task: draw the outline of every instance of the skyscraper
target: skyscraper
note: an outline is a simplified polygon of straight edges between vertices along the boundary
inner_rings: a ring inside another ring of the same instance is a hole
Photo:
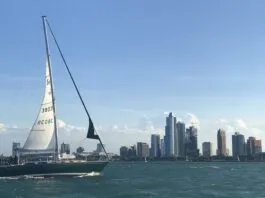
[[[245,140],[244,135],[243,135],[238,132],[237,132],[233,135],[232,136],[232,149],[233,157],[237,157],[238,156],[247,154],[245,152]]]
[[[137,156],[140,157],[148,157],[149,155],[149,145],[146,143],[141,142],[137,142]]]
[[[134,146],[131,146],[128,150],[128,157],[133,157],[137,156],[136,148],[135,144]]]
[[[261,140],[256,140],[256,138],[254,137],[249,137],[247,141],[246,147],[247,155],[251,156],[255,156],[255,155],[260,153],[262,152],[261,145]]]
[[[212,143],[210,142],[203,142],[202,144],[203,156],[206,157],[210,157],[212,154]]]
[[[12,157],[18,156],[17,155],[17,154],[19,151],[20,147],[20,143],[18,142],[13,142],[12,147]]]
[[[247,155],[252,156],[256,155],[255,154],[255,139],[256,141],[255,137],[249,137],[247,141],[247,146],[246,151],[247,149]]]
[[[160,135],[152,134],[151,137],[151,153],[150,153],[152,157],[159,157],[160,155]]]
[[[261,140],[255,140],[255,154],[263,153],[262,152],[262,145]]]
[[[175,135],[178,137],[176,138],[175,139],[177,143],[175,143],[175,148],[178,148],[176,149],[175,150],[175,155],[180,156],[185,156],[185,131],[186,133],[185,128],[185,124],[181,122],[177,122],[176,125],[176,131]]]
[[[172,116],[172,111],[166,119],[165,134],[164,142],[165,140],[165,155],[167,156],[171,156],[175,154],[174,142],[175,138],[174,137],[175,133],[176,121],[176,117]]]
[[[97,145],[96,151],[94,152],[99,153],[104,152],[102,145],[99,143]],[[104,145],[103,145],[104,147],[106,146]]]
[[[70,154],[70,145],[68,144],[63,143],[62,142],[61,147],[60,153],[62,154],[63,153]]]
[[[217,155],[224,156],[228,155],[227,154],[226,149],[226,137],[225,130],[221,129],[219,129],[217,133]]]
[[[161,139],[160,144],[160,149],[162,158],[163,157],[165,156],[165,148],[164,139]]]
[[[128,156],[128,149],[129,151],[128,147],[124,146],[120,147],[120,155],[121,159],[126,159]]]
[[[197,140],[197,128],[193,127],[195,126],[190,126],[190,127],[186,129],[186,155],[190,157],[197,157],[199,156],[199,152]]]

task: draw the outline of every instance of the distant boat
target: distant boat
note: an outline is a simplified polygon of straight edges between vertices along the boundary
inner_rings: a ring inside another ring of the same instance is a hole
[[[187,155],[186,158],[187,163],[189,160]]]
[[[22,149],[18,153],[18,164],[14,165],[10,165],[0,166],[0,177],[24,176],[25,175],[43,176],[70,175],[77,176],[93,172],[101,172],[108,163],[108,157],[104,160],[95,161],[75,160],[64,160],[59,158],[57,124],[53,83],[50,54],[48,42],[47,27],[48,27],[57,47],[77,93],[86,113],[89,122],[89,126],[86,138],[98,140],[107,156],[107,154],[99,136],[96,132],[94,125],[79,91],[59,46],[47,19],[44,15],[42,18],[44,33],[46,53],[46,63],[45,86],[45,91],[43,101],[40,107],[39,113],[31,129],[28,137]]]
[[[237,161],[240,162],[240,159],[238,155],[237,156]]]
[[[146,156],[145,157],[145,163],[147,163],[148,162]]]

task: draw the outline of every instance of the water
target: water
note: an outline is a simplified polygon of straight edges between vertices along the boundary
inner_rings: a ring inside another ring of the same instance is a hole
[[[55,179],[45,179],[41,178],[35,179],[18,180],[10,179],[0,179],[0,198],[14,197],[21,198],[42,198],[46,197],[57,198],[61,197],[66,198],[95,198],[99,197],[106,198],[158,197],[160,198],[167,197],[171,198],[175,197],[182,198],[206,198],[210,197],[231,198],[242,198],[246,197],[261,198],[265,198],[265,163],[176,163],[172,162],[146,163],[129,163],[113,163],[106,168],[103,175],[93,174],[89,174],[85,177],[81,178]]]

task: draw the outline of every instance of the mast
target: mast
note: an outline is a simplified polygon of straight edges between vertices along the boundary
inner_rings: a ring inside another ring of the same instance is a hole
[[[50,54],[48,42],[47,32],[46,25],[47,21],[46,20],[46,16],[42,16],[43,23],[43,27],[45,40],[46,53],[49,70],[49,72],[51,87],[51,91],[53,111],[54,128],[55,138],[55,161],[59,160],[58,159],[58,143],[57,126],[56,117],[55,102],[53,86],[52,74],[51,69],[51,65]]]

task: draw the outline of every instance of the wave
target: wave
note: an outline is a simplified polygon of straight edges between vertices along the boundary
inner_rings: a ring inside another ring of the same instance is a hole
[[[218,169],[221,167],[217,166],[192,166],[188,168],[198,169],[197,168],[199,169],[206,168]]]

